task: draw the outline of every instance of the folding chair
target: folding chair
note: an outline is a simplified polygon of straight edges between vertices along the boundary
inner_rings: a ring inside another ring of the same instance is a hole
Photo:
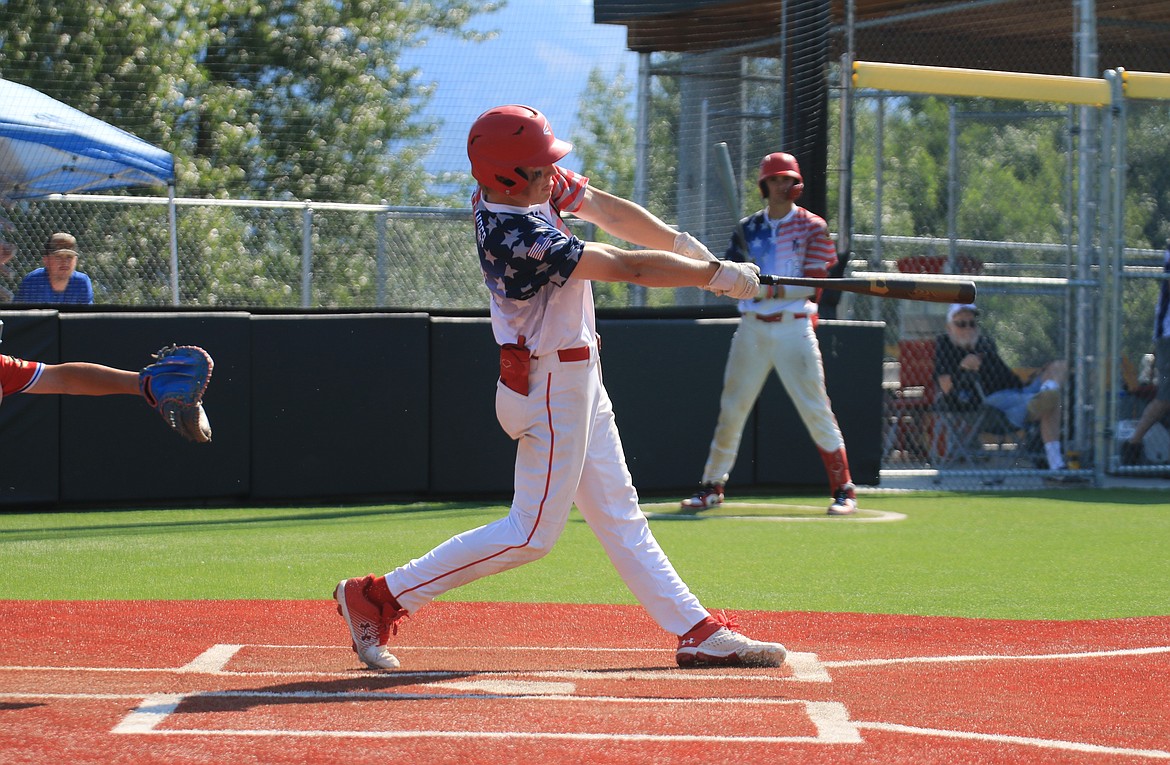
[[[932,464],[941,469],[953,467],[961,463],[990,468],[1013,468],[1022,460],[1034,461],[1043,450],[1037,422],[1028,422],[1022,427],[1014,426],[1001,410],[982,402],[984,395],[981,387],[978,391],[980,404],[961,406],[948,397],[936,397],[934,431],[932,441]]]
[[[931,441],[931,463],[939,469],[952,468],[962,464],[974,467],[1010,466],[1020,452],[1027,431],[1013,425],[999,409],[983,403],[970,407],[956,407],[943,396],[936,400],[933,422],[934,428]]]
[[[931,338],[898,341],[899,386],[886,397],[886,414],[890,429],[887,439],[887,452],[896,451],[910,459],[924,462],[928,459],[934,394],[933,376],[935,340]]]

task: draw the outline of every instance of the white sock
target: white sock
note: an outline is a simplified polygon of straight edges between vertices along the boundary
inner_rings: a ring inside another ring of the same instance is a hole
[[[1050,470],[1060,470],[1065,468],[1065,463],[1063,459],[1061,445],[1059,441],[1045,442],[1045,450],[1049,465]]]

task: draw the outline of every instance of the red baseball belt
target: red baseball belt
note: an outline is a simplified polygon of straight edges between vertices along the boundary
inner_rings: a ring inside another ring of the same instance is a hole
[[[752,314],[757,320],[767,323],[772,323],[781,322],[785,320],[791,320],[807,318],[810,314],[804,313],[791,313],[782,312],[770,315]]]

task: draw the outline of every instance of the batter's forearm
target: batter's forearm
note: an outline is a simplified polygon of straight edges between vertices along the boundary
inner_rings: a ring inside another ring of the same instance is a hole
[[[718,262],[697,261],[663,250],[624,250],[607,244],[589,243],[574,273],[574,277],[610,282],[626,282],[647,287],[706,287],[719,267]]]
[[[643,248],[666,251],[672,251],[678,232],[644,208],[637,204],[596,189],[591,188],[586,202],[576,214],[580,218],[596,225],[609,234]]]

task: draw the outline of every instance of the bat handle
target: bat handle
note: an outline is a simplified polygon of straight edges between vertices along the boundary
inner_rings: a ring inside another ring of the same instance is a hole
[[[773,285],[777,283],[777,277],[773,275],[765,274],[759,274],[759,281],[761,285]]]

